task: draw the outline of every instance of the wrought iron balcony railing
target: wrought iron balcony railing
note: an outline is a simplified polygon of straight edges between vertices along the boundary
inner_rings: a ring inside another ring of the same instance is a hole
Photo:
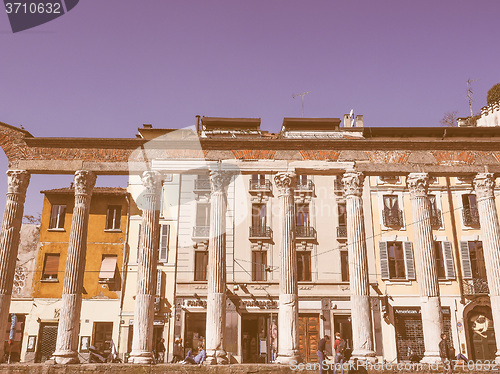
[[[193,238],[202,239],[207,239],[209,238],[210,230],[210,226],[197,226],[193,227]]]
[[[310,181],[309,179],[305,181],[298,180],[296,186],[296,190],[301,191],[313,191],[314,189],[314,184],[311,179]]]
[[[342,225],[337,227],[337,238],[347,238],[347,227]]]
[[[397,211],[393,210],[385,209],[383,211],[383,222],[384,226],[389,227],[402,227],[403,225],[403,215],[401,210],[397,210]]]
[[[466,279],[462,280],[463,288],[463,292],[465,296],[484,295],[488,294],[489,293],[489,289],[488,284],[486,279],[482,278],[474,278],[472,279]]]
[[[195,181],[194,190],[197,191],[209,191],[211,190],[210,181],[207,179],[196,179]]]
[[[272,237],[272,231],[270,227],[266,226],[250,226],[249,229],[249,238],[252,239],[271,239]]]
[[[270,181],[267,179],[263,179],[265,180],[250,180],[249,186],[249,190],[252,191],[257,191],[262,192],[262,191],[266,192],[270,192],[272,189]]]
[[[479,219],[479,214],[477,209],[465,208],[463,208],[462,212],[464,223],[467,226],[473,226],[478,227],[480,226]]]
[[[316,236],[316,231],[313,227],[307,226],[296,226],[296,238],[307,239],[314,239]]]
[[[431,222],[431,226],[436,227],[441,227],[442,225],[441,211],[440,210],[436,210],[433,215],[432,213],[430,218]]]

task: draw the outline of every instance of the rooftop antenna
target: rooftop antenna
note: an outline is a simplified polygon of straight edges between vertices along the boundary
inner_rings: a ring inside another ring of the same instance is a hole
[[[297,94],[293,94],[292,97],[292,98],[296,98],[296,97],[300,96],[302,101],[302,117],[304,117],[304,96],[311,92],[312,91],[308,91],[306,92],[305,92]]]
[[[475,79],[475,80],[468,79],[467,82],[467,96],[469,104],[470,109],[471,117],[474,116],[472,106],[473,98],[472,100],[473,92],[471,87],[471,83],[479,80]]]

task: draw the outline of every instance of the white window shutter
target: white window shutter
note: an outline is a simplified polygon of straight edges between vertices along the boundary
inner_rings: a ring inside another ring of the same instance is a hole
[[[456,277],[453,257],[452,246],[451,242],[447,241],[443,241],[443,248],[444,254],[443,252],[445,262],[445,266],[446,278],[449,279],[455,279]]]
[[[405,259],[406,267],[406,276],[408,280],[415,280],[415,270],[413,254],[413,249],[412,242],[403,242],[404,248]]]
[[[472,274],[471,263],[470,259],[469,246],[467,241],[461,241],[460,244],[460,249],[462,260],[463,279],[472,279]]]
[[[162,262],[166,262],[168,258],[169,235],[169,225],[165,225],[163,223],[160,227],[160,232],[159,255],[158,260]]]
[[[381,279],[389,279],[390,276],[389,271],[389,266],[388,253],[387,242],[381,241],[380,240],[379,245],[380,261],[381,275]]]
[[[161,270],[157,270],[157,274],[156,291],[156,295],[157,297],[161,297],[161,293],[162,277],[163,273]]]

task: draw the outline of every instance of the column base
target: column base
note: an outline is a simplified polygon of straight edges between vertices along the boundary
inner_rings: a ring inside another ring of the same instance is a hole
[[[79,364],[80,362],[78,357],[78,353],[74,351],[55,351],[53,354],[52,359],[56,362],[54,363],[64,365],[71,364]]]
[[[130,356],[128,360],[129,363],[138,364],[154,364],[155,362],[152,352],[142,351],[144,352],[131,352]]]
[[[424,356],[420,362],[426,364],[438,364],[442,362],[440,357],[439,352],[426,352],[425,351]]]
[[[293,352],[292,354],[288,355],[278,354],[278,355],[275,362],[279,364],[282,364],[287,365],[301,363],[302,361],[302,357],[301,357],[299,352]]]
[[[360,350],[354,350],[351,355],[350,362],[352,362],[355,360],[365,362],[369,362],[367,363],[373,364],[377,362],[376,354],[374,351],[370,350],[358,349]]]
[[[204,363],[207,365],[218,365],[216,364],[223,365],[228,364],[228,362],[227,353],[223,350],[216,350],[218,351],[207,352],[207,356]]]

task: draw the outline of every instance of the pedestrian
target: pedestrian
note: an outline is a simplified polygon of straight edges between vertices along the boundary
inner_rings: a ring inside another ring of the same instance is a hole
[[[445,374],[449,374],[453,373],[452,360],[455,357],[450,357],[450,348],[447,341],[447,337],[446,333],[442,333],[441,335],[441,339],[442,339],[439,344],[439,352],[442,364],[443,364],[443,373]]]
[[[184,355],[183,356],[182,347],[182,339],[178,338],[179,339],[175,339],[173,347],[173,357],[171,363],[176,363],[181,361]]]
[[[190,350],[189,349],[188,353],[185,358],[181,363],[182,364],[196,364],[200,366],[202,365],[206,357],[206,352],[202,344],[200,344],[198,348],[198,354],[195,356],[192,355],[192,351]]]
[[[334,366],[334,374],[338,373],[337,372],[337,370],[340,366],[341,372],[341,374],[344,374],[343,361],[344,363],[344,353],[346,348],[346,344],[345,340],[341,338],[341,336],[339,332],[338,331],[335,335],[334,349],[335,353]]]
[[[158,362],[160,363],[164,363],[165,353],[166,350],[164,344],[165,340],[162,338],[158,340],[157,346]]]
[[[325,348],[326,344],[330,341],[330,337],[326,334],[320,341],[318,346],[318,350],[317,353],[320,365],[320,369],[319,373],[322,374],[324,373],[323,369],[323,365],[325,361]]]

